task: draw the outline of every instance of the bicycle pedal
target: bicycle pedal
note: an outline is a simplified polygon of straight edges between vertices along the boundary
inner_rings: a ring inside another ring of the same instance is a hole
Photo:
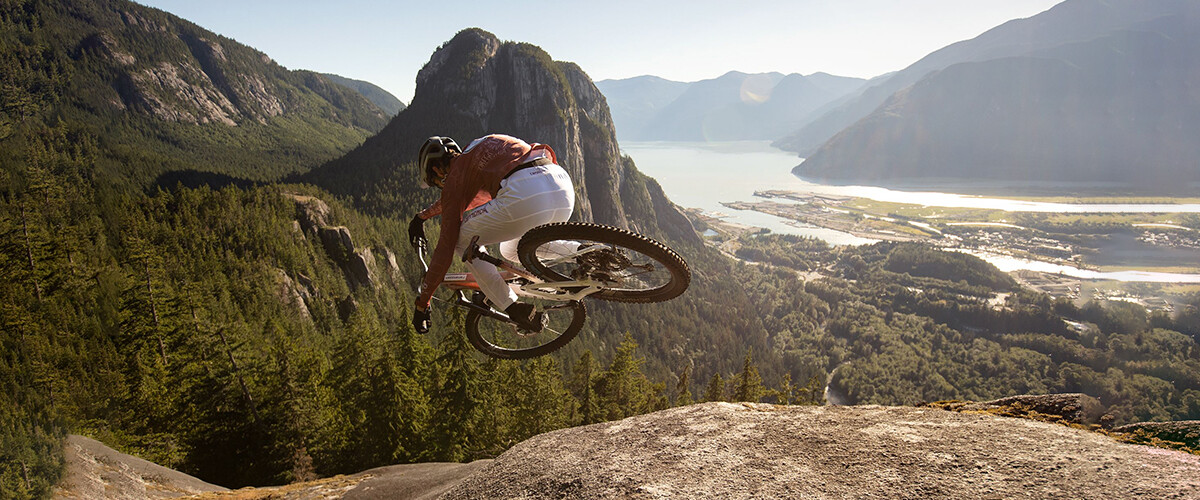
[[[529,335],[541,333],[548,325],[550,319],[542,312],[537,312],[533,321],[537,328],[530,329],[519,323],[515,323],[519,331],[528,333]]]

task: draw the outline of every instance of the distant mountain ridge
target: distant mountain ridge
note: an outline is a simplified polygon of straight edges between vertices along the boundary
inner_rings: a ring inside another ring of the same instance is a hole
[[[859,91],[859,96],[828,112],[776,142],[774,146],[807,156],[836,134],[874,111],[896,92],[915,83],[932,72],[961,62],[982,61],[1004,57],[1026,55],[1036,51],[1074,42],[1081,42],[1104,36],[1115,29],[1154,19],[1186,8],[1191,2],[1187,0],[1103,0],[1067,0],[1036,16],[1009,21],[969,40],[961,41],[938,50],[876,84],[865,86]]]
[[[366,81],[352,79],[329,73],[323,73],[322,75],[339,85],[345,86],[358,92],[386,113],[389,117],[393,116],[401,111],[405,108],[405,104],[400,100],[390,93],[374,84]]]
[[[772,73],[750,74],[732,71],[717,78],[688,83],[668,81],[651,75],[619,80],[605,80],[595,83],[604,93],[612,110],[619,138],[627,140],[660,140],[683,141],[722,140],[774,140],[803,124],[810,113],[858,88],[866,80],[819,73],[808,75]]]
[[[31,126],[27,119],[52,109],[66,125],[105,132],[103,146],[111,153],[103,157],[104,176],[144,185],[166,171],[198,170],[254,180],[266,180],[310,168],[360,142],[387,122],[384,113],[361,95],[311,71],[289,71],[263,53],[160,10],[121,0],[47,0],[5,2],[0,8],[0,65],[3,69],[5,89],[0,117],[0,140],[10,139],[9,133]],[[274,151],[279,156],[247,155],[247,151]]]
[[[950,65],[891,95],[883,105],[821,146],[794,172],[809,177],[868,180],[935,178],[1110,182],[1158,191],[1176,190],[1200,179],[1196,166],[1200,150],[1200,94],[1195,93],[1195,76],[1200,67],[1200,7],[1194,3],[1072,0],[1026,21],[1038,28],[1015,31],[1036,41],[1022,45],[1025,54]],[[1060,43],[1073,37],[1036,37],[1039,32],[1092,34],[1106,26],[1113,28],[1099,37]],[[1127,22],[1080,25],[1079,18],[1092,22],[1097,16],[1066,16],[1062,13],[1104,13],[1097,18],[1107,22],[1122,12],[1130,14]],[[978,53],[1005,53],[1020,44],[994,40]],[[1139,20],[1149,12],[1166,15],[1150,20]],[[1010,23],[1010,28],[1021,28],[1025,23]]]

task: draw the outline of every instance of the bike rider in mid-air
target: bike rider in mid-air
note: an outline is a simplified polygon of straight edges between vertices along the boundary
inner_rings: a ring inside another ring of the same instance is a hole
[[[412,323],[418,332],[426,333],[430,325],[430,304],[434,290],[440,285],[455,255],[461,255],[475,236],[479,246],[500,243],[501,254],[510,262],[517,262],[517,243],[526,231],[543,224],[568,221],[573,211],[575,200],[573,185],[566,171],[558,164],[554,152],[548,145],[527,143],[511,136],[495,134],[473,140],[464,151],[449,137],[428,138],[420,150],[419,165],[422,172],[422,187],[436,186],[442,191],[439,199],[412,219],[408,230],[411,243],[424,238],[423,221],[441,214],[441,233],[416,301]],[[496,266],[481,259],[473,259],[466,263],[485,295],[498,310],[502,310],[524,330],[537,330],[541,320],[541,312],[535,312],[532,304],[517,302],[517,296],[504,280]]]

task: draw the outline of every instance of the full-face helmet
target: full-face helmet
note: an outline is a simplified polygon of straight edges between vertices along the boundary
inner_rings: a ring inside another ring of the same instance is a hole
[[[450,159],[461,153],[461,149],[454,140],[448,137],[433,136],[427,139],[420,149],[419,160],[419,166],[423,174],[421,184],[423,188],[434,186],[441,188],[448,168]]]

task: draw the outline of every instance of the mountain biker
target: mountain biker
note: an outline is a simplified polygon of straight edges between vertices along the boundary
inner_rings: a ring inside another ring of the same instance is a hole
[[[572,182],[564,169],[558,165],[554,151],[547,145],[527,142],[507,135],[494,134],[473,140],[464,151],[449,137],[430,137],[420,149],[419,164],[422,174],[422,187],[436,186],[442,190],[439,200],[413,217],[408,230],[410,240],[415,246],[417,239],[424,239],[423,221],[441,214],[441,234],[416,300],[412,323],[418,332],[426,333],[430,325],[430,304],[434,290],[440,285],[455,255],[461,255],[474,236],[478,236],[478,245],[500,244],[501,254],[510,262],[517,262],[517,242],[526,231],[546,223],[567,221],[574,210],[575,197]],[[495,265],[474,258],[467,265],[485,295],[498,310],[502,310],[524,330],[537,330],[541,322],[541,312],[535,312],[532,304],[517,302],[517,296],[504,280]]]

